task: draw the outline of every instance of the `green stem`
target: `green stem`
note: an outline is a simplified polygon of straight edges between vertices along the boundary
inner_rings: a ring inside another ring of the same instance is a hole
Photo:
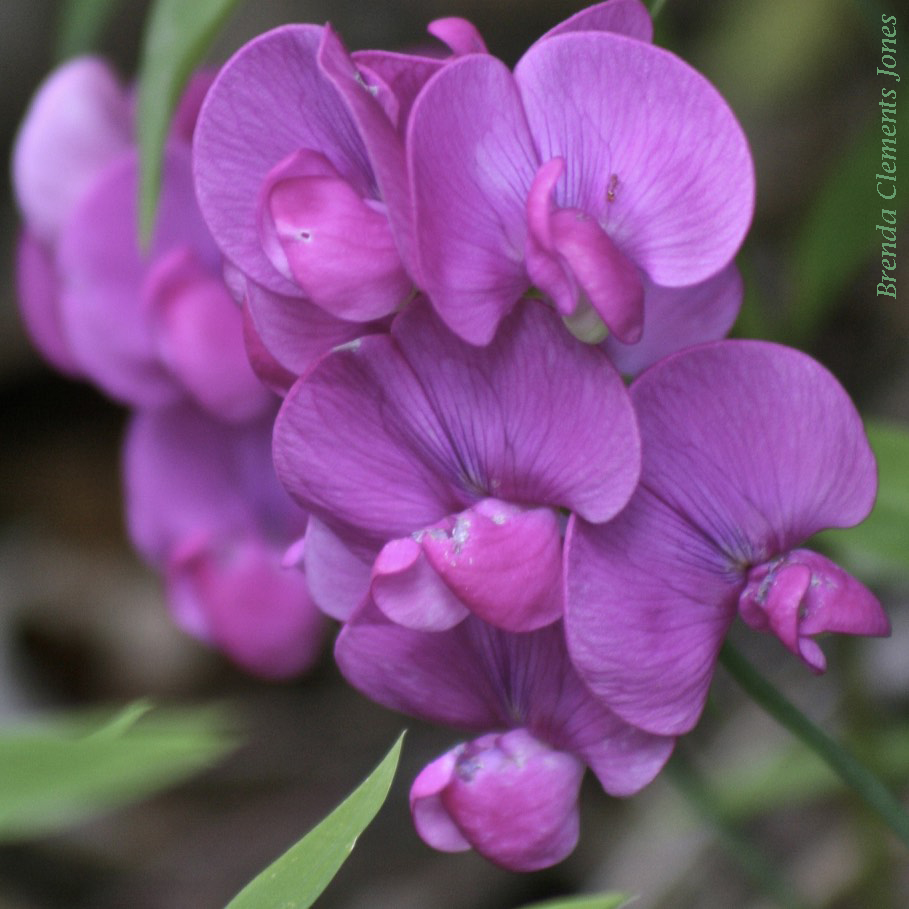
[[[851,788],[880,816],[905,844],[909,847],[909,814],[889,789],[867,768],[842,746],[814,724],[772,685],[727,641],[721,651],[720,660],[726,669],[750,696],[782,725],[788,729],[828,764],[840,777]]]
[[[653,0],[655,1],[651,4],[649,12],[652,20],[656,20],[667,0]]]
[[[806,905],[778,873],[764,855],[725,817],[723,809],[710,788],[702,778],[681,749],[677,748],[665,771],[671,781],[704,820],[714,827],[718,834],[718,842],[730,858],[734,860],[757,885],[783,909],[806,909]]]

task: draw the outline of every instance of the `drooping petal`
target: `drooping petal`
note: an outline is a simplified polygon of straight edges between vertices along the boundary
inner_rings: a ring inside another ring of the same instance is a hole
[[[14,190],[29,230],[44,243],[53,243],[77,202],[106,167],[131,145],[132,119],[128,97],[108,65],[99,59],[83,57],[68,62],[54,71],[42,85],[32,101],[15,140],[12,165]]]
[[[236,538],[229,536],[179,554],[171,560],[167,572],[169,601],[175,616],[185,628],[221,650],[244,669],[262,677],[278,679],[293,676],[310,667],[320,655],[328,625],[310,599],[304,574],[294,569],[281,567],[279,550],[256,537]]]
[[[336,662],[347,681],[369,698],[387,707],[428,721],[482,732],[509,724],[502,683],[497,672],[490,678],[482,644],[477,646],[478,627],[482,626],[479,620],[469,617],[449,630],[440,632],[422,632],[394,623],[369,601],[343,626],[335,645]]]
[[[812,639],[813,635],[829,632],[886,637],[890,632],[890,624],[877,598],[856,579],[824,556],[805,549],[798,549],[770,562],[752,568],[748,575],[748,583],[739,600],[739,614],[751,628],[774,633],[791,652],[800,657],[813,671],[824,672],[826,660],[818,644]]]
[[[262,248],[258,233],[257,212],[262,185],[274,166],[302,148],[322,153],[355,190],[365,195],[372,179],[365,147],[337,91],[318,66],[317,55],[323,29],[315,26],[289,25],[268,32],[243,47],[221,70],[203,105],[194,137],[196,190],[203,215],[222,252],[256,282],[277,293],[291,295],[299,293],[295,285],[275,269]]]
[[[62,324],[59,303],[60,291],[52,257],[48,249],[27,231],[23,231],[19,239],[16,257],[16,287],[20,314],[31,341],[45,359],[57,370],[73,377],[81,376],[81,370],[75,359]]]
[[[499,322],[529,286],[522,260],[526,234],[525,200],[539,164],[513,77],[505,65],[489,55],[470,54],[447,65],[429,80],[413,106],[408,134],[408,160],[413,196],[419,280],[441,317],[454,332],[473,344],[489,344]]]
[[[190,173],[189,149],[172,143],[165,151],[162,188],[155,234],[148,254],[140,252],[136,232],[135,209],[138,180],[138,155],[134,150],[124,154],[96,181],[66,223],[57,253],[61,282],[61,315],[75,356],[87,375],[111,396],[134,406],[160,406],[176,399],[180,389],[161,362],[148,316],[140,302],[148,265],[175,247],[190,247],[213,272],[219,266],[217,254],[195,204]]]
[[[201,263],[191,250],[178,247],[155,263],[144,283],[142,305],[148,315],[162,361],[189,394],[215,417],[232,422],[246,421],[271,408],[271,395],[261,384],[250,367],[243,339],[241,310],[231,297],[219,276]]]
[[[719,340],[726,336],[732,328],[742,303],[744,288],[738,268],[733,264],[705,282],[685,288],[664,288],[644,279],[644,318],[643,335],[636,344],[624,344],[612,334],[605,340],[604,347],[620,372],[627,375],[636,375],[665,357],[685,348],[705,342]]]
[[[415,630],[438,632],[447,630],[466,618],[469,613],[467,608],[445,583],[426,556],[420,543],[410,537],[389,541],[376,558],[372,574],[371,593],[373,601],[382,612],[396,623]]]
[[[430,845],[450,852],[464,849],[455,831],[475,850],[493,863],[514,871],[529,871],[548,867],[562,860],[574,849],[579,835],[578,798],[584,766],[571,755],[551,749],[522,728],[501,734],[490,734],[458,747],[429,766],[416,778],[410,794],[411,808],[417,830]]]
[[[438,576],[463,605],[491,625],[510,631],[531,631],[556,621],[562,614],[562,555],[561,532],[556,514],[549,508],[524,509],[495,499],[483,499],[475,506],[456,516],[448,532],[427,531],[418,535],[420,549]]]
[[[578,208],[596,220],[621,250],[657,283],[669,286],[691,285],[712,276],[732,259],[750,223],[754,197],[753,168],[747,142],[732,112],[713,87],[697,72],[668,52],[639,40],[606,32],[563,33],[536,43],[517,65],[515,75],[530,128],[543,162],[559,156],[566,161],[565,175],[555,189],[554,200],[559,208]]]
[[[652,39],[653,31],[653,24],[648,10],[640,0],[606,0],[578,12],[561,23],[542,36],[541,41],[559,34],[578,31],[605,31],[629,36],[650,43]]]

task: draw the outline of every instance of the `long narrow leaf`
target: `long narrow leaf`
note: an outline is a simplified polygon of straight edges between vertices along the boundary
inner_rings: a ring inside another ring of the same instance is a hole
[[[526,906],[522,909],[620,909],[634,899],[631,895],[623,893],[610,893],[595,895],[551,900]]]
[[[354,792],[308,834],[249,883],[228,905],[227,909],[305,909],[311,906],[328,885],[352,851],[360,835],[372,821],[386,799],[397,768],[403,737],[403,732],[384,759]]]
[[[139,71],[138,106],[138,130],[141,164],[139,211],[139,233],[143,247],[147,247],[153,231],[161,179],[162,156],[170,120],[189,76],[202,60],[226,19],[238,4],[240,0],[157,0],[150,10],[146,25]]]
[[[143,702],[112,717],[66,716],[5,729],[0,734],[0,842],[8,842],[53,831],[93,815],[148,796],[210,766],[240,743],[231,728],[234,724],[224,712],[210,708],[153,710]]]

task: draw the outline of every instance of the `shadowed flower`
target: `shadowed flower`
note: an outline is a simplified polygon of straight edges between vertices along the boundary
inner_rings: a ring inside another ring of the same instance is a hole
[[[426,767],[412,785],[410,802],[416,828],[427,844],[444,851],[461,851],[472,848],[491,861],[509,869],[525,871],[546,867],[562,860],[573,850],[578,836],[578,792],[585,765],[591,768],[607,793],[623,796],[635,793],[654,778],[670,755],[674,739],[650,735],[623,722],[587,691],[568,659],[561,621],[532,633],[503,633],[472,616],[447,632],[419,632],[391,623],[372,606],[365,607],[343,628],[336,645],[336,659],[346,678],[364,694],[386,706],[426,720],[486,734],[453,749]]]
[[[850,575],[824,557],[799,547],[807,539],[824,528],[852,526],[865,518],[873,505],[876,487],[875,463],[856,409],[835,379],[808,355],[769,343],[727,341],[695,348],[662,361],[633,383],[631,394],[641,428],[643,460],[641,482],[627,508],[610,525],[596,526],[578,518],[569,528],[566,544],[566,630],[572,657],[590,689],[627,721],[658,734],[681,734],[693,727],[701,713],[722,641],[737,613],[751,627],[772,632],[816,672],[825,669],[824,656],[812,636],[824,632],[886,636],[890,626],[876,598]]]
[[[18,135],[14,155],[14,182],[26,222],[19,258],[20,305],[37,347],[56,367],[90,380],[116,399],[134,407],[159,407],[188,397],[219,419],[239,421],[254,417],[268,407],[269,397],[249,367],[243,345],[242,317],[221,278],[221,258],[198,212],[191,182],[190,141],[201,98],[213,76],[202,72],[191,81],[176,112],[165,152],[159,214],[149,252],[139,250],[135,224],[139,161],[133,138],[132,98],[103,61],[82,57],[57,69],[37,92]]]
[[[274,477],[270,461],[270,415],[239,427],[217,422],[188,405],[133,416],[125,451],[125,478],[127,521],[132,541],[143,556],[165,575],[170,608],[178,625],[191,634],[223,651],[242,667],[263,677],[282,678],[307,669],[319,657],[328,623],[310,599],[304,575],[281,564],[287,546],[304,532],[307,517],[290,501]]]
[[[275,459],[278,475],[291,494],[313,515],[302,558],[317,602],[332,615],[345,619],[368,593],[386,614],[411,627],[446,629],[473,611],[498,627],[526,631],[555,621],[562,613],[561,536],[564,512],[577,512],[593,523],[609,520],[628,501],[638,478],[638,436],[624,384],[603,352],[572,339],[548,307],[531,300],[512,315],[491,346],[474,349],[447,331],[425,303],[415,303],[395,320],[390,335],[365,337],[326,356],[289,392],[275,426]]]

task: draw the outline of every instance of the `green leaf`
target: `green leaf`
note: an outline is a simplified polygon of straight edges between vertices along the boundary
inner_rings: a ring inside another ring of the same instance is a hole
[[[634,897],[630,894],[618,893],[603,894],[551,900],[526,906],[522,909],[617,909],[628,904]]]
[[[202,60],[226,19],[238,4],[240,0],[157,0],[152,5],[146,24],[139,70],[138,91],[138,132],[141,161],[139,212],[139,233],[143,248],[147,248],[152,236],[160,187],[163,150],[171,118],[189,77]]]
[[[230,903],[226,909],[307,909],[320,896],[352,851],[360,835],[375,817],[387,797],[398,763],[404,734],[403,732],[384,759],[353,793],[311,831],[247,885]]]
[[[63,0],[58,17],[57,34],[55,45],[55,59],[59,62],[69,58],[96,50],[100,38],[121,0]]]
[[[173,784],[215,763],[239,743],[223,711],[210,708],[154,710],[142,701],[113,716],[88,715],[63,716],[6,729],[0,733],[0,843],[51,832],[92,815],[144,797]]]
[[[878,462],[879,484],[877,500],[871,515],[859,526],[843,530],[828,531],[818,535],[817,540],[848,568],[865,579],[903,581],[909,569],[909,429],[898,425],[870,421],[866,426],[867,433]]]

